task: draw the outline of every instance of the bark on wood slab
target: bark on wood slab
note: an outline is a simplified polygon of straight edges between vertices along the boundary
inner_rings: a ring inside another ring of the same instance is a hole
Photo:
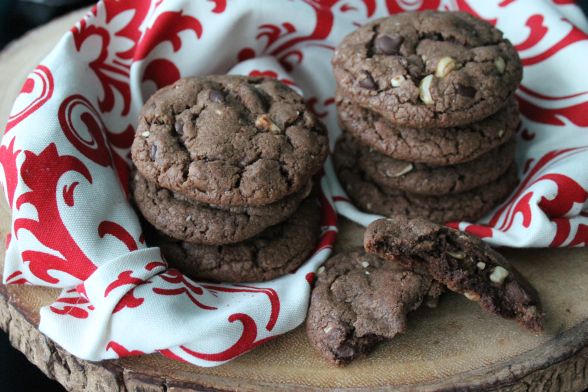
[[[197,390],[291,391],[308,390],[413,390],[434,391],[465,390],[538,391],[581,391],[588,387],[588,249],[561,249],[557,250],[505,250],[506,256],[513,261],[538,289],[545,305],[547,326],[545,334],[534,336],[520,329],[515,323],[496,318],[483,312],[478,306],[462,297],[451,294],[445,296],[438,309],[418,311],[411,319],[408,333],[380,346],[370,357],[358,361],[343,369],[335,368],[321,360],[313,351],[300,328],[247,354],[228,364],[212,369],[201,368],[173,361],[158,355],[149,355],[95,363],[77,359],[63,350],[38,331],[38,309],[56,299],[57,291],[35,287],[0,286],[0,327],[8,332],[12,343],[48,376],[57,380],[69,390],[110,391],[174,391]],[[64,32],[84,14],[80,11],[46,25],[13,44],[0,57],[0,84],[4,90],[0,100],[0,118],[5,122],[12,102],[27,74],[54,45]],[[349,222],[343,222],[338,243],[339,250],[361,244],[363,229]],[[10,214],[3,201],[0,205],[0,233],[4,239],[10,225]],[[4,253],[0,250],[0,260],[4,260]]]

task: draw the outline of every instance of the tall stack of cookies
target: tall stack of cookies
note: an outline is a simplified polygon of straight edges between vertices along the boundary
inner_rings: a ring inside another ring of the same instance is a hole
[[[151,227],[147,232],[149,240],[160,246],[168,262],[193,278],[229,282],[264,281],[295,270],[312,253],[319,235],[320,212],[318,203],[312,189],[312,176],[321,168],[328,153],[328,137],[325,127],[306,108],[302,97],[285,85],[272,79],[224,75],[183,79],[156,92],[143,107],[132,149],[132,159],[136,168],[130,181],[135,204]]]
[[[337,82],[337,105],[340,124],[344,132],[335,149],[334,162],[340,180],[353,202],[364,211],[386,215],[400,214],[410,217],[421,216],[437,222],[478,219],[502,201],[514,188],[518,181],[514,160],[515,146],[514,135],[519,123],[519,114],[514,94],[522,78],[522,69],[517,52],[501,32],[488,23],[465,13],[428,11],[416,13],[404,13],[370,22],[347,36],[338,47],[333,58],[334,71]]]

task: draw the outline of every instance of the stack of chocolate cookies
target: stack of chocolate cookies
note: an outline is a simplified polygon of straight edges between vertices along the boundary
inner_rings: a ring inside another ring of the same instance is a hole
[[[194,279],[236,282],[268,280],[296,269],[312,253],[319,235],[320,208],[312,190],[312,176],[321,168],[328,153],[328,136],[325,128],[306,108],[302,97],[282,83],[271,79],[236,76],[209,76],[181,80],[156,92],[143,107],[132,149],[132,159],[136,168],[130,181],[135,204],[151,227],[146,230],[149,240],[160,247],[168,262]]]
[[[515,144],[514,135],[519,123],[519,114],[514,93],[522,78],[522,69],[517,52],[501,32],[488,23],[465,13],[428,11],[416,13],[404,13],[370,22],[344,38],[334,54],[333,64],[337,85],[337,102],[339,121],[344,132],[335,149],[334,162],[340,180],[353,202],[364,211],[385,215],[401,214],[410,217],[424,217],[436,222],[478,219],[502,201],[514,188],[518,181],[514,162]]]

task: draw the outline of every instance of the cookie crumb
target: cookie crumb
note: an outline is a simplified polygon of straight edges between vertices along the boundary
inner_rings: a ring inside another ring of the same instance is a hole
[[[465,293],[464,291],[464,295],[468,300],[475,301],[477,301],[476,302],[480,300],[480,295],[476,293],[472,292],[470,292],[466,291]]]

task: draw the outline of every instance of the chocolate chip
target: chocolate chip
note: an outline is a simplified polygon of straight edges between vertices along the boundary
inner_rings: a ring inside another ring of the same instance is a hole
[[[221,91],[215,90],[211,90],[209,94],[209,98],[212,102],[219,103],[224,103],[225,101],[225,97]]]
[[[466,86],[464,85],[458,84],[456,90],[457,94],[467,97],[472,98],[474,97],[476,93],[476,89],[470,86]]]
[[[365,72],[365,78],[360,81],[359,84],[360,87],[370,90],[376,90],[379,88],[378,87],[372,76],[367,72]]]
[[[183,135],[183,126],[184,124],[180,121],[179,120],[175,122],[175,130],[178,135]]]
[[[391,37],[387,35],[383,35],[375,39],[374,43],[377,53],[382,53],[388,55],[394,55],[399,53],[400,47],[404,40],[404,37],[397,36]]]
[[[151,147],[150,154],[151,159],[154,160],[155,160],[157,151],[157,147],[154,143]]]

